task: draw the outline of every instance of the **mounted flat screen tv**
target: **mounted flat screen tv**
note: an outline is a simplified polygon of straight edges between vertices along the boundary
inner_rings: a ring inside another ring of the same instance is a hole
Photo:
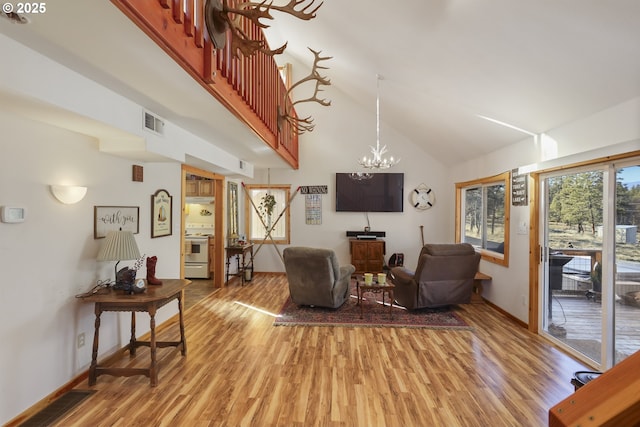
[[[404,197],[403,193],[404,177],[404,173],[374,173],[370,179],[364,179],[358,180],[351,178],[351,174],[347,173],[336,173],[336,212],[403,212],[403,203]]]

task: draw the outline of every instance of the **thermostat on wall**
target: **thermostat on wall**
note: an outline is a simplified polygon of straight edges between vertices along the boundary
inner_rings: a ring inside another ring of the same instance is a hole
[[[0,220],[5,223],[19,223],[24,221],[26,216],[26,208],[22,207],[8,206],[3,206],[0,210]]]

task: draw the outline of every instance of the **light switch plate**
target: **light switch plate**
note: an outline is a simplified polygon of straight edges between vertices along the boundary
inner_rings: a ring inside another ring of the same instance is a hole
[[[518,225],[518,234],[524,235],[528,234],[528,225],[526,221],[520,221]]]

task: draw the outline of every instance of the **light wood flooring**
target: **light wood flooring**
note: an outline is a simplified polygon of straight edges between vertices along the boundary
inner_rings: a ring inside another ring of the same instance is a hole
[[[188,351],[186,358],[173,348],[157,349],[160,366],[158,387],[151,388],[145,376],[123,377],[100,376],[93,388],[96,392],[55,425],[62,426],[350,426],[547,426],[549,408],[574,392],[570,382],[573,372],[587,368],[483,303],[460,306],[457,311],[475,330],[470,331],[388,328],[273,326],[273,314],[277,314],[288,295],[285,275],[256,274],[253,281],[242,288],[237,280],[189,308],[185,317]],[[115,363],[120,366],[143,366],[148,364],[148,348],[141,348],[132,360],[125,354]],[[178,327],[164,325],[159,334],[161,340],[178,338]],[[86,381],[75,388],[88,389]]]
[[[220,290],[215,288],[212,279],[191,279],[191,284],[185,289],[184,296],[184,308],[189,309],[198,303],[203,299],[207,297],[213,293]]]

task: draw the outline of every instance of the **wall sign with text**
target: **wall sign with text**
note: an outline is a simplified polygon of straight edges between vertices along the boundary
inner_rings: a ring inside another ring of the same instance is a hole
[[[151,196],[151,210],[152,214],[151,223],[151,238],[170,236],[172,233],[172,197],[165,189],[160,189]]]
[[[105,238],[108,232],[114,230],[130,231],[135,234],[139,234],[139,207],[133,206],[94,206],[94,239]]]
[[[303,186],[299,187],[300,189],[300,193],[303,194],[327,194],[328,192],[328,186],[324,185],[316,185],[312,186]]]
[[[517,169],[513,169],[511,175],[511,182],[512,204],[514,206],[528,206],[528,174],[518,174]]]

